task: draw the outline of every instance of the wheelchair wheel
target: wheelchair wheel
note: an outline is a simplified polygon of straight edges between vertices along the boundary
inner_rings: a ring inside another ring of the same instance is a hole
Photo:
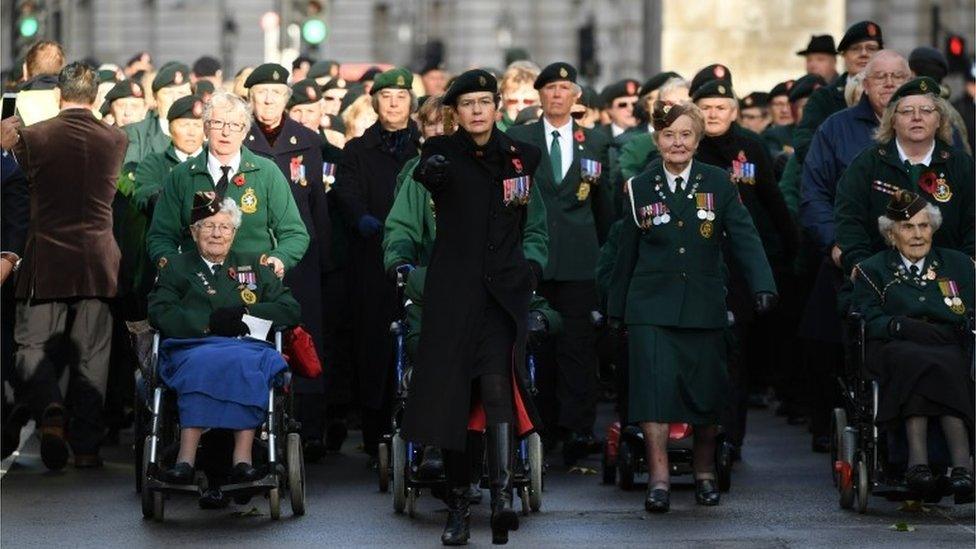
[[[137,493],[141,493],[143,484],[145,446],[144,441],[145,435],[143,425],[143,417],[145,414],[144,406],[137,386],[134,392],[133,411],[134,416],[133,421],[133,440],[135,479],[135,487]]]
[[[615,465],[609,463],[609,459],[607,455],[606,448],[602,454],[601,462],[602,474],[602,483],[606,485],[610,485],[614,484],[616,479],[617,469]]]
[[[272,520],[279,520],[281,513],[281,505],[279,488],[272,488],[268,493],[270,515]]]
[[[406,443],[398,432],[393,436],[392,443],[392,448],[393,476],[392,480],[393,488],[393,505],[395,513],[402,514],[406,505],[406,475],[408,464]]]
[[[412,488],[407,488],[406,507],[407,514],[411,518],[415,517],[416,502],[418,495],[418,489],[410,487]]]
[[[139,486],[143,486],[148,476],[148,461],[150,453],[150,436],[145,436],[141,445],[137,444],[141,451],[138,466],[140,476]],[[141,501],[143,518],[152,519],[154,516],[154,508],[153,493],[147,489],[141,490]]]
[[[716,448],[716,452],[715,465],[718,487],[721,492],[729,492],[731,485],[732,466],[733,462],[732,457],[732,444],[726,441],[722,441]]]
[[[288,476],[288,484],[291,506],[293,515],[297,516],[301,516],[305,514],[305,468],[303,456],[303,451],[300,434],[296,433],[289,433],[287,437],[287,454]]]
[[[838,473],[833,465],[845,454],[843,449],[844,443],[844,433],[847,426],[847,414],[845,409],[841,408],[834,408],[831,420],[830,457],[830,463],[832,474],[832,479],[835,486],[838,486]]]
[[[517,491],[521,502],[521,509],[522,515],[529,515],[531,506],[529,499],[529,486],[520,486]]]
[[[870,488],[870,482],[866,460],[862,453],[858,455],[856,466],[856,488],[857,504],[856,509],[859,514],[863,514],[867,511]]]
[[[536,433],[531,433],[527,438],[527,448],[529,476],[529,484],[526,489],[528,497],[529,509],[533,512],[537,512],[541,509],[543,485],[543,451],[540,434]]]
[[[156,491],[158,492],[152,492],[153,510],[153,516],[155,520],[160,521],[164,521],[165,504],[164,493]]]
[[[389,490],[390,472],[390,449],[386,442],[382,442],[378,444],[378,463],[377,468],[378,476],[379,490],[381,493],[385,493]]]
[[[627,491],[632,490],[634,486],[633,452],[629,441],[625,440],[621,440],[618,452],[617,467],[619,478],[619,484],[621,489]]]

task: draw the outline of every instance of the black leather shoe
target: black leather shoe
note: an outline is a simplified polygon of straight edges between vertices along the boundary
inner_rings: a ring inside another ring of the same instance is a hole
[[[720,504],[720,493],[717,487],[715,480],[711,479],[695,480],[695,498],[697,504],[707,506],[715,506]]]
[[[178,462],[171,468],[165,471],[162,476],[163,481],[170,484],[181,485],[191,484],[193,482],[195,473],[193,466],[186,462]]]
[[[478,483],[471,483],[465,492],[465,496],[471,505],[476,505],[481,503],[483,498],[482,491]]]
[[[335,453],[340,451],[343,443],[347,439],[348,429],[344,421],[333,421],[328,427],[326,434],[325,443],[326,450],[329,452]]]
[[[647,512],[652,513],[665,513],[669,511],[670,503],[670,490],[664,489],[650,489],[647,493],[644,505]]]
[[[974,500],[974,486],[973,473],[964,467],[953,467],[951,471],[950,479],[952,490],[956,504],[972,503]]]
[[[469,501],[466,488],[454,488],[448,492],[446,499],[448,507],[448,515],[446,524],[441,539],[443,545],[450,546],[466,545],[470,536],[470,520]]]
[[[232,482],[236,483],[251,482],[260,479],[260,472],[250,464],[243,462],[239,462],[232,469],[231,474]]]
[[[217,510],[226,508],[229,505],[230,501],[229,497],[225,496],[219,488],[212,488],[205,491],[202,496],[198,499],[198,504],[201,509],[210,510]]]
[[[828,453],[830,450],[830,437],[826,435],[816,436],[816,435],[812,437],[811,448],[814,453]]]
[[[66,466],[69,455],[69,450],[65,435],[65,420],[63,408],[59,405],[51,404],[45,410],[42,417],[40,429],[40,454],[42,461],[47,468],[54,471],[61,470]]]
[[[925,495],[930,493],[935,489],[936,483],[935,479],[928,465],[924,464],[911,466],[905,473],[905,479],[907,487],[921,495]]]

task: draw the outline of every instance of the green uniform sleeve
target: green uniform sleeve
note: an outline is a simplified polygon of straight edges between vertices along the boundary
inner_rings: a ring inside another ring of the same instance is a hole
[[[137,123],[128,125],[124,127],[128,140],[128,144],[123,162],[123,166],[132,163],[137,163],[142,160],[143,140],[143,134],[139,130],[145,124]]]
[[[270,255],[278,258],[283,262],[286,270],[294,267],[304,255],[308,247],[310,239],[294,198],[286,180],[280,170],[274,169],[261,170],[268,179],[268,217],[269,227],[277,244]]]
[[[626,212],[620,230],[618,246],[609,284],[607,302],[607,313],[609,318],[623,319],[625,315],[627,298],[631,281],[638,257],[639,233],[639,228],[626,217],[632,212]]]
[[[385,221],[385,228],[383,241],[384,259],[384,269],[388,271],[398,264],[405,262],[416,266],[420,261],[422,248],[425,244],[423,240],[423,227],[429,195],[425,188],[413,179],[409,173],[397,193],[391,209]],[[411,167],[409,163],[404,170]]]
[[[852,308],[863,315],[866,325],[867,336],[872,339],[888,339],[888,326],[892,317],[884,312],[880,296],[876,290],[879,286],[878,282],[871,280],[865,271],[859,265],[854,268],[853,288],[851,298]]]
[[[408,355],[415,358],[422,326],[423,298],[423,291],[425,283],[426,267],[420,266],[410,273],[404,291],[404,297],[409,300],[404,309],[404,316],[408,329],[404,341]]]
[[[766,292],[776,293],[776,287],[770,267],[761,241],[750,214],[746,208],[739,200],[737,192],[730,192],[722,208],[725,212],[724,221],[724,227],[727,234],[727,243],[732,255],[748,282],[753,293]]]
[[[627,142],[622,148],[620,152],[619,159],[620,180],[624,181],[641,173],[652,158],[652,154],[656,157],[657,149],[652,136],[649,134],[635,137]]]
[[[174,256],[178,253],[184,228],[187,224],[183,218],[183,203],[186,192],[187,180],[183,177],[176,176],[176,171],[168,173],[163,183],[163,189],[156,204],[150,227],[147,236],[147,249],[151,260],[154,264],[162,257]]]
[[[151,154],[139,163],[134,173],[134,190],[133,197],[134,203],[140,212],[150,215],[152,211],[151,207],[157,200],[162,188],[163,181],[167,174],[165,159],[163,155]]]
[[[148,313],[150,324],[162,333],[163,337],[189,338],[198,337],[205,333],[210,319],[199,314],[194,315],[191,308],[183,306],[183,297],[189,288],[188,281],[172,265],[159,270],[157,281],[148,298]]]
[[[600,254],[597,261],[595,275],[596,286],[599,302],[605,311],[612,274],[618,251],[620,236],[625,220],[618,220],[612,225],[607,239],[600,250]]]
[[[248,307],[248,313],[259,318],[272,321],[274,326],[283,327],[289,327],[297,325],[301,322],[301,311],[300,306],[293,296],[291,292],[275,274],[271,269],[265,266],[257,265],[256,270],[261,291],[260,301]]]
[[[870,173],[869,175],[871,154],[870,149],[857,157],[845,171],[837,184],[834,213],[836,229],[836,243],[840,248],[842,253],[841,260],[845,273],[850,273],[854,265],[872,255],[870,231],[878,232],[877,219],[871,219],[870,206]]]
[[[798,219],[799,212],[800,192],[800,175],[799,164],[795,155],[793,155],[788,160],[781,179],[779,185],[784,200],[791,215],[794,220]]]
[[[546,299],[539,295],[533,293],[529,306],[529,311],[536,311],[542,314],[548,325],[547,335],[552,336],[561,333],[563,328],[563,323],[561,315],[554,309]]]
[[[527,207],[527,217],[523,233],[523,252],[526,259],[537,263],[543,272],[548,264],[548,243],[549,243],[546,208],[537,185],[531,185],[530,198]]]
[[[412,173],[419,162],[420,158],[419,155],[406,162],[396,177],[396,184],[394,192],[394,198],[398,195],[405,182],[412,179]]]

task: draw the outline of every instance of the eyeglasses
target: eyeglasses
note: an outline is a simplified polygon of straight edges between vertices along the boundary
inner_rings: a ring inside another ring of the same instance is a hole
[[[242,132],[246,127],[246,123],[232,122],[227,122],[220,120],[209,120],[206,124],[208,129],[219,131],[224,129],[225,127],[233,132]]]
[[[218,224],[211,222],[207,222],[205,223],[197,224],[198,229],[204,232],[213,233],[218,233],[226,235],[233,233],[236,229],[234,226],[225,224]]]
[[[896,114],[906,117],[914,117],[917,113],[921,116],[925,117],[933,115],[937,112],[937,108],[933,106],[921,106],[913,107],[909,106],[896,109]]]
[[[884,82],[890,79],[893,83],[897,84],[905,82],[909,77],[908,73],[902,72],[893,72],[883,73],[877,72],[869,74],[867,78],[880,82]]]
[[[613,107],[619,109],[628,109],[632,108],[636,104],[636,100],[632,101],[621,101],[613,103]]]

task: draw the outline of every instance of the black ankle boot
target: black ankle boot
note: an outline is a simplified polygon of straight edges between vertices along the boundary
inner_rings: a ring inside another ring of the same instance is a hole
[[[467,488],[461,487],[452,489],[448,492],[446,500],[448,507],[448,515],[446,524],[441,539],[443,545],[451,546],[466,545],[469,539],[470,533],[470,520],[469,503],[466,492]]]
[[[518,516],[512,505],[512,429],[510,423],[502,423],[488,426],[487,431],[487,447],[489,476],[491,496],[491,518],[492,544],[506,544],[508,540],[508,533],[518,529],[519,525]]]

